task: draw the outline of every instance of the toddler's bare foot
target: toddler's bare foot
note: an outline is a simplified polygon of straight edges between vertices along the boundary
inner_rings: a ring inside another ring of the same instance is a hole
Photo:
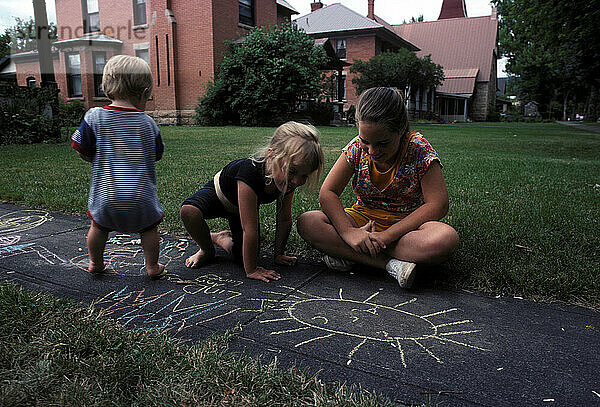
[[[185,266],[189,268],[198,268],[202,266],[210,261],[214,258],[214,248],[212,253],[210,254],[201,249],[193,255],[189,257],[185,260]]]
[[[166,274],[165,266],[159,263],[155,264],[157,265],[151,266],[146,266],[147,275],[151,278],[158,278],[165,274]]]
[[[229,254],[231,254],[233,246],[233,243],[231,231],[225,230],[217,233],[211,233],[211,238],[213,243],[218,246],[225,250]]]
[[[90,273],[95,274],[104,272],[105,268],[105,266],[103,263],[99,264],[95,263],[92,261],[90,261],[89,264],[87,272]]]

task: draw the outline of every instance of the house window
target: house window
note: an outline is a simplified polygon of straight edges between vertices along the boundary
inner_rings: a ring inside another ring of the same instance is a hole
[[[79,53],[75,53],[66,55],[67,75],[68,89],[69,97],[79,97],[83,96],[82,91],[81,73],[80,64],[80,57]]]
[[[94,68],[94,92],[96,97],[104,97],[105,95],[102,89],[102,80],[104,67],[106,63],[106,52],[93,52]]]
[[[346,39],[336,39],[335,42],[335,46],[336,56],[341,59],[345,59],[346,57]]]
[[[134,25],[142,25],[147,23],[146,16],[146,0],[133,0]]]
[[[100,32],[99,11],[99,6],[98,4],[99,0],[82,0],[83,16],[83,25],[85,33]]]
[[[27,77],[26,81],[27,87],[34,88],[36,87],[36,81],[35,77]]]
[[[141,58],[142,59],[147,63],[150,64],[149,59],[149,49],[141,49],[135,51],[137,57]]]
[[[254,7],[254,0],[239,0],[239,22],[244,25],[255,26]]]

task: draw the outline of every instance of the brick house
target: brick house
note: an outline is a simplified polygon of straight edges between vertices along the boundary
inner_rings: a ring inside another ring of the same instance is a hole
[[[53,53],[55,76],[62,96],[67,100],[80,99],[86,108],[105,105],[108,101],[101,91],[101,75],[104,65],[109,58],[118,54],[136,55],[146,60],[150,65],[154,78],[153,98],[148,102],[146,110],[161,124],[179,124],[190,123],[198,97],[202,95],[208,81],[212,78],[225,50],[225,41],[237,39],[256,26],[268,26],[291,21],[291,16],[298,12],[284,0],[200,0],[192,2],[165,0],[56,0],[57,31],[58,39],[53,45]],[[37,61],[37,51],[11,56],[16,65],[17,84],[24,86],[33,81],[40,83],[39,65]]]
[[[419,51],[418,47],[407,41],[397,34],[390,25],[374,14],[374,0],[369,0],[369,13],[367,17],[361,15],[339,3],[326,6],[320,1],[311,2],[311,12],[294,20],[298,27],[314,38],[328,41],[334,48],[338,57],[344,61],[367,60],[383,52],[406,48],[412,51]],[[349,71],[349,67],[347,66],[343,69],[341,77],[335,72],[337,82],[335,99],[340,100],[339,96],[341,93],[345,109],[356,104],[357,97],[352,78],[356,75]]]
[[[445,75],[445,81],[436,88],[435,112],[447,121],[465,121],[469,120],[484,121],[495,108],[497,83],[497,63],[498,53],[497,44],[498,24],[497,11],[493,7],[491,16],[473,17],[469,18],[466,13],[465,0],[444,0],[440,14],[437,21],[411,23],[392,26],[396,33],[419,47],[418,56],[431,55],[432,61],[443,66]]]
[[[368,16],[363,16],[339,4],[325,6],[318,0],[311,4],[311,13],[297,18],[295,22],[310,35],[316,38],[328,38],[341,56],[349,62],[356,60],[365,61],[382,52],[395,50],[403,47],[417,52],[420,57],[431,55],[432,61],[444,67],[445,81],[435,89],[412,89],[407,105],[411,119],[427,118],[432,112],[447,121],[485,120],[495,104],[498,18],[494,8],[491,16],[467,18],[465,0],[443,0],[438,21],[391,25],[374,13],[374,0],[368,0]],[[350,82],[353,76],[346,67],[342,81],[345,88],[344,109],[356,103],[357,98],[354,85]]]

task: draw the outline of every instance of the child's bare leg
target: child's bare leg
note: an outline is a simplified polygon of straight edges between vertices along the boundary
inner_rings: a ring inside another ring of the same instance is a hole
[[[187,258],[185,262],[186,267],[191,268],[198,268],[214,258],[215,254],[215,250],[210,231],[201,211],[193,205],[183,205],[180,210],[180,216],[186,229],[196,243],[199,247],[199,250],[193,255]]]
[[[417,229],[406,234],[399,239],[394,249],[389,252],[394,258],[415,263],[423,263],[436,264],[445,261],[456,248],[459,243],[459,237],[457,232],[450,226],[441,222],[435,221],[430,221],[425,223]]]
[[[107,239],[108,239],[108,232],[102,230],[92,223],[87,235],[87,244],[89,256],[89,261],[88,272],[93,273],[103,272],[105,267],[103,259],[103,255]]]
[[[445,261],[456,248],[459,242],[458,234],[451,226],[435,221],[427,222],[417,229],[408,233],[398,240],[394,248],[389,248],[374,258],[367,254],[359,253],[355,251],[343,241],[325,214],[321,211],[312,211],[302,214],[298,219],[297,225],[299,234],[314,247],[332,256],[342,258],[381,269],[385,269],[387,262],[392,257],[397,259],[414,263],[439,263]]]
[[[212,242],[223,249],[229,254],[231,254],[233,246],[233,241],[232,234],[230,230],[224,230],[217,233],[211,233],[211,238]]]
[[[147,274],[151,277],[155,277],[160,276],[166,267],[158,262],[160,248],[159,247],[160,241],[157,227],[156,227],[141,233],[141,239]]]

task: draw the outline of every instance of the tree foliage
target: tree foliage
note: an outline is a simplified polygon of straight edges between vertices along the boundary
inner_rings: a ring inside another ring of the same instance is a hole
[[[492,0],[501,15],[500,24],[499,43],[502,53],[508,58],[507,71],[519,76],[520,96],[525,100],[535,100],[547,107],[555,100],[561,100],[566,108],[567,101],[574,99],[592,98],[600,85],[600,27],[600,5],[599,1],[577,0]]]
[[[11,40],[10,35],[6,32],[2,34],[0,34],[0,59],[11,53]]]
[[[411,17],[409,21],[403,20],[402,24],[414,23],[417,22],[424,22],[424,15],[422,14],[417,17]]]
[[[443,82],[444,76],[443,67],[431,61],[430,56],[420,58],[414,53],[405,49],[401,49],[397,52],[388,52],[377,55],[366,61],[355,60],[350,70],[353,73],[360,73],[360,76],[353,77],[352,81],[357,87],[357,95],[369,88],[382,86],[395,87],[405,92],[405,96],[409,98],[411,89],[424,88],[422,89],[434,88]]]
[[[16,24],[5,31],[4,35],[10,38],[9,46],[12,53],[24,52],[37,49],[37,28],[34,20],[31,18],[27,20],[15,17]],[[55,23],[50,23],[47,31],[42,29],[42,35],[47,35],[52,43],[57,40],[57,29]]]
[[[229,49],[220,65],[214,79],[208,86],[196,109],[196,122],[206,125],[231,124],[254,125],[273,124],[288,116],[294,111],[299,100],[317,97],[320,93],[323,81],[321,71],[327,61],[323,50],[314,46],[314,40],[293,26],[287,25],[280,27],[254,29],[238,43],[230,41]]]

